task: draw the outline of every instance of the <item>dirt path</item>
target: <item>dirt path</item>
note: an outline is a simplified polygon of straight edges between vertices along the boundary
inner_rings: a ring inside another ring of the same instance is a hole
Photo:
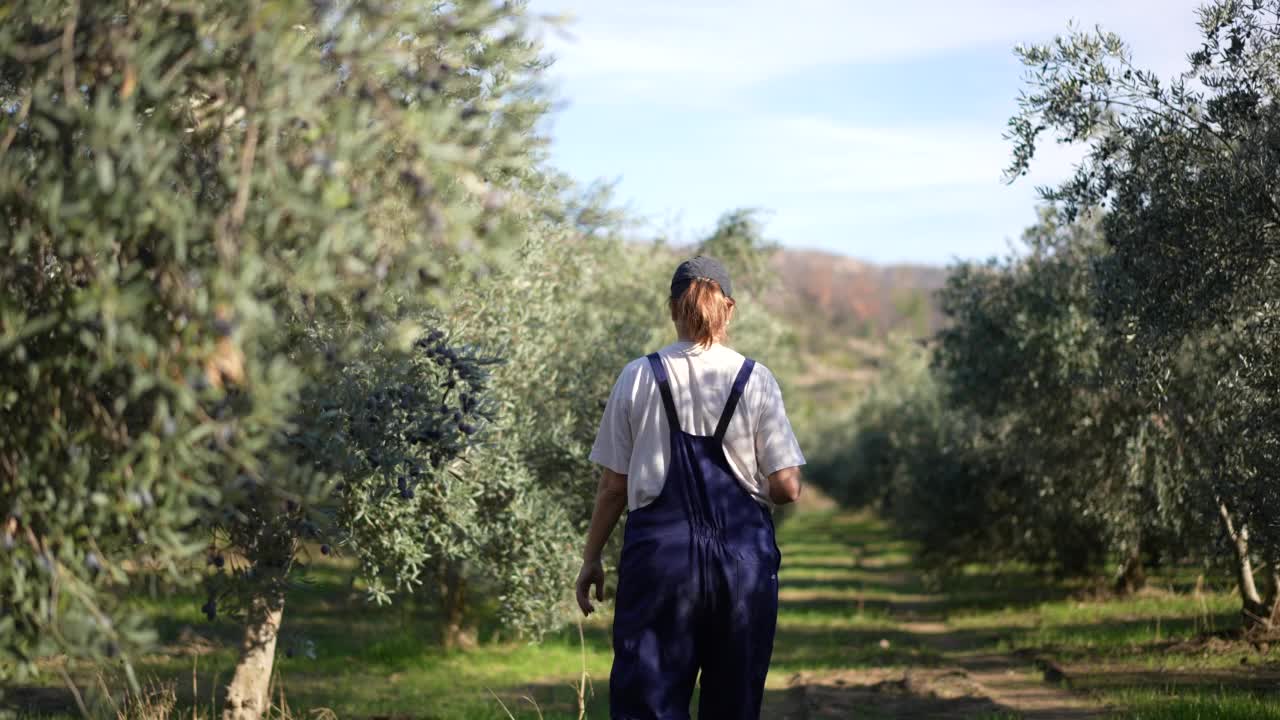
[[[1046,671],[1027,659],[1009,654],[974,652],[966,639],[955,636],[943,622],[914,621],[901,624],[904,631],[921,638],[924,643],[937,649],[948,662],[954,663],[955,671],[962,673],[981,695],[1005,711],[1036,720],[1080,720],[1103,717],[1106,711],[1092,698],[1062,688],[1060,679],[1055,678],[1052,670]]]
[[[920,579],[911,567],[888,567],[884,558],[854,547],[847,574],[878,572],[876,586],[884,623],[877,630],[884,637],[877,642],[884,655],[884,662],[868,662],[865,646],[874,633],[852,637],[847,653],[847,668],[792,672],[781,689],[776,680],[762,717],[772,720],[833,720],[837,718],[907,718],[914,719],[997,718],[1026,718],[1030,720],[1090,720],[1107,716],[1106,709],[1091,697],[1068,690],[1051,669],[1040,669],[1031,658],[991,651],[993,636],[980,637],[947,624],[947,597],[922,591]],[[785,644],[796,641],[789,637],[788,609],[812,601],[812,580],[795,581],[788,590],[785,559],[778,643]],[[833,529],[829,542],[847,542]],[[822,559],[826,567],[832,567],[832,556]],[[813,542],[809,537],[794,544]]]
[[[903,619],[896,629],[938,654],[938,658],[922,666],[879,669],[859,669],[795,673],[788,681],[788,690],[763,716],[780,720],[833,720],[837,718],[896,718],[931,719],[1017,717],[1032,720],[1089,720],[1106,716],[1106,710],[1094,699],[1071,691],[1046,678],[1046,672],[1027,659],[1008,654],[974,652],[969,640],[952,632],[947,624],[938,620]]]

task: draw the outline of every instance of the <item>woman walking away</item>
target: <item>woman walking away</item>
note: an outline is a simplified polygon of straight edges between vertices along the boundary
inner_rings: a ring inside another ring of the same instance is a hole
[[[696,676],[701,672],[700,720],[758,720],[776,626],[780,553],[775,542],[771,507],[796,500],[800,491],[799,466],[805,462],[787,418],[779,386],[769,370],[723,345],[734,309],[730,279],[720,262],[700,255],[679,265],[671,282],[670,308],[679,341],[626,366],[612,390],[590,458],[603,467],[576,591],[584,615],[592,613],[591,586],[602,601],[604,580],[601,552],[625,506],[629,511],[620,562],[613,632],[614,661],[610,679],[610,707],[613,720],[687,720]]]

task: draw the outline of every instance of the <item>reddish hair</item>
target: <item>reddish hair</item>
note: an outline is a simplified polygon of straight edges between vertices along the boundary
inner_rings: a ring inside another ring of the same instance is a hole
[[[713,280],[702,278],[697,278],[691,281],[680,297],[671,299],[670,304],[672,318],[681,334],[701,346],[708,347],[727,338],[727,327],[734,304],[733,300],[724,295],[719,284]]]

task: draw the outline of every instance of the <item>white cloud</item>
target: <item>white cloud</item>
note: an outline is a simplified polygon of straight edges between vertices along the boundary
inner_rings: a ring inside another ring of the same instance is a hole
[[[762,0],[642,0],[634,3],[611,0],[536,0],[536,11],[569,14],[576,19],[568,27],[570,40],[549,32],[548,46],[559,59],[555,72],[568,83],[570,90],[588,89],[592,100],[644,99],[672,104],[717,99],[757,82],[822,65],[894,61],[972,47],[1011,46],[1019,42],[1043,40],[1065,30],[1069,21],[1081,20],[1117,31],[1134,45],[1140,60],[1160,71],[1175,70],[1195,39],[1194,10],[1199,0],[969,0],[918,0],[908,3],[861,0],[792,0],[786,4]]]
[[[677,216],[702,229],[727,207],[753,204],[773,210],[771,226],[783,242],[828,247],[878,259],[944,260],[952,255],[975,256],[1001,251],[1004,242],[1034,218],[1034,186],[1056,184],[1067,177],[1082,150],[1050,143],[1040,148],[1030,174],[1009,188],[1001,182],[1012,151],[997,117],[1006,116],[1020,87],[1012,78],[992,95],[1007,99],[997,112],[981,98],[961,108],[942,100],[925,110],[908,82],[881,95],[856,98],[878,112],[846,116],[769,98],[779,81],[806,83],[808,70],[860,66],[873,75],[883,65],[921,59],[908,72],[939,72],[938,77],[964,76],[965,68],[944,64],[972,60],[961,51],[1009,52],[1016,43],[1045,41],[1066,31],[1070,21],[1115,31],[1132,44],[1137,64],[1167,75],[1183,67],[1185,53],[1196,46],[1195,9],[1201,0],[917,0],[907,3],[852,0],[533,0],[534,12],[573,14],[569,40],[547,32],[548,48],[560,58],[554,69],[569,116],[583,108],[572,134],[555,138],[580,165],[570,172],[621,177],[620,196],[651,217]]]
[[[772,176],[778,190],[814,192],[883,192],[948,185],[997,183],[1000,179],[1002,158],[1007,155],[1007,149],[998,135],[957,128],[906,129],[846,126],[821,117],[785,117],[767,121],[758,128],[760,142],[755,151],[763,156],[764,164],[781,170]]]
[[[746,118],[738,127],[726,129],[725,144],[752,149],[740,166],[731,169],[736,182],[763,194],[834,193],[883,193],[943,187],[970,186],[998,189],[1011,154],[1011,145],[996,130],[955,126],[907,127],[875,127],[844,124],[819,115],[785,115]],[[1018,181],[1024,184],[1055,182],[1069,174],[1081,151],[1077,148],[1050,144],[1040,149],[1029,176]]]

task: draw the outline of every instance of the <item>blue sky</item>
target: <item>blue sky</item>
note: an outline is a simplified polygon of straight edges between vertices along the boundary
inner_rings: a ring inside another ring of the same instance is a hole
[[[554,163],[582,181],[618,180],[618,198],[646,221],[645,233],[664,233],[678,242],[696,239],[726,210],[745,206],[765,209],[769,237],[791,247],[824,249],[872,261],[936,263],[1001,254],[1035,216],[1035,185],[1056,183],[1068,174],[1078,151],[1050,147],[1028,177],[1009,187],[1000,180],[1011,148],[1001,137],[1022,85],[1022,69],[1012,52],[1014,44],[1047,40],[1075,23],[1116,31],[1130,43],[1138,63],[1166,74],[1174,73],[1197,42],[1195,0],[916,0],[907,4],[857,0],[531,0],[534,12],[570,16],[563,32],[544,31],[544,42],[557,59],[551,82],[561,105],[550,124]]]

